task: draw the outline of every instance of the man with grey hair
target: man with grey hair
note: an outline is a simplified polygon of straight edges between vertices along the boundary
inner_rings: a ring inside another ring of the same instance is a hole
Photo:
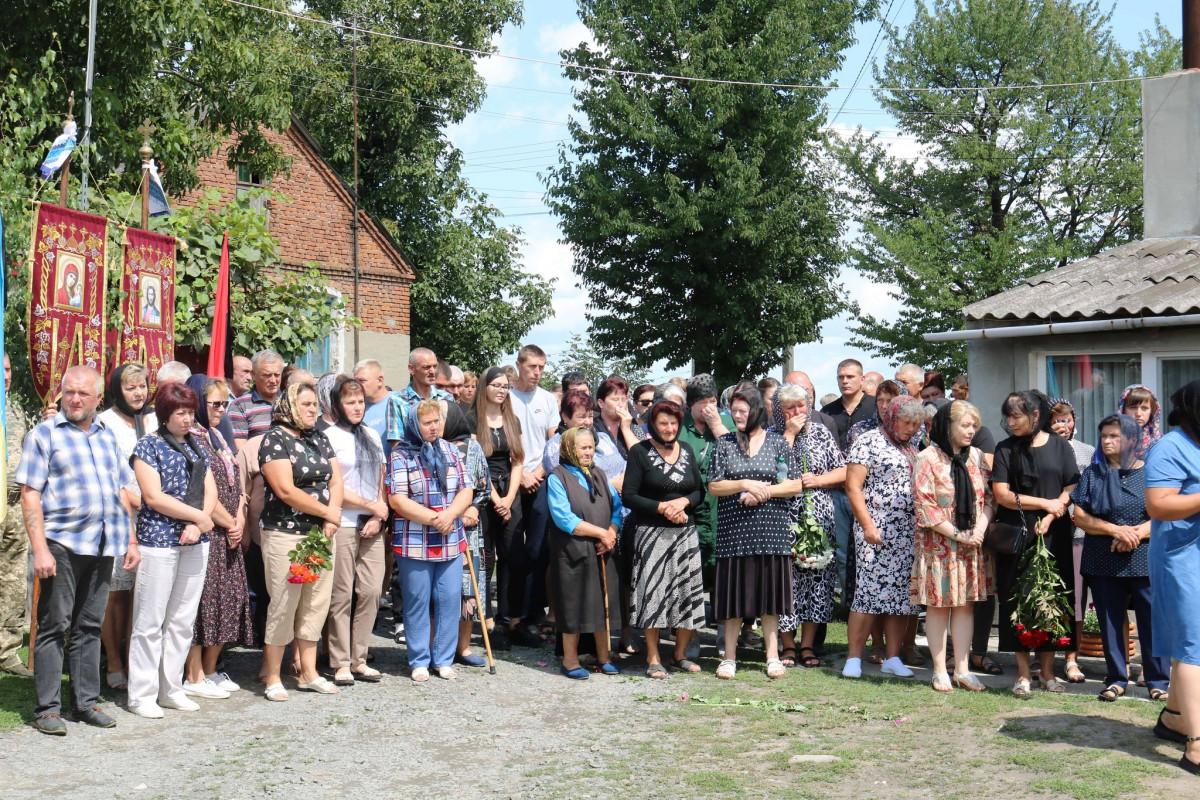
[[[439,358],[437,364],[437,371],[435,382],[437,388],[450,394],[456,402],[463,385],[463,377],[462,370]]]
[[[878,385],[884,381],[884,377],[881,373],[874,371],[866,373],[863,377],[863,391],[874,398]]]
[[[271,350],[261,350],[251,358],[251,367],[253,386],[250,392],[231,402],[227,416],[233,427],[236,448],[240,449],[249,438],[266,433],[270,426],[271,410],[280,390],[282,374],[285,365],[282,356]]]
[[[34,643],[35,729],[50,735],[65,735],[60,698],[65,639],[70,630],[70,675],[75,719],[97,727],[113,727],[116,723],[98,707],[100,687],[100,634],[107,601],[114,558],[124,551],[124,567],[133,570],[140,561],[129,495],[123,487],[135,478],[112,431],[96,415],[104,382],[100,374],[87,366],[74,366],[63,376],[61,411],[40,423],[27,437],[15,481],[22,486],[21,505],[33,555],[34,576],[40,581],[41,599],[37,609],[38,634]]]
[[[899,383],[907,387],[910,396],[919,398],[921,390],[924,385],[924,370],[916,364],[910,363],[904,363],[897,370],[895,374],[895,380]]]
[[[168,361],[160,367],[156,375],[156,385],[160,386],[169,383],[185,383],[192,375],[192,371],[187,365],[177,361]]]

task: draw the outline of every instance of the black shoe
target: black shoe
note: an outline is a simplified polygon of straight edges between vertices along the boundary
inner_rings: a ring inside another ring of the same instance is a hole
[[[116,726],[116,721],[111,718],[97,707],[90,708],[92,709],[76,710],[72,712],[72,719],[77,722],[85,723],[94,727],[103,728],[112,728]]]
[[[544,641],[536,627],[532,625],[522,625],[512,631],[511,636],[513,643],[522,646],[532,648],[538,648],[544,645]]]
[[[1171,713],[1176,714],[1178,712],[1170,712],[1164,708],[1161,712],[1153,729],[1154,736],[1164,740],[1182,744],[1186,744],[1187,735],[1168,728],[1162,721],[1163,714]]]
[[[1200,776],[1200,764],[1193,762],[1184,753],[1179,762],[1180,767],[1191,774]]]
[[[65,724],[59,715],[55,714],[49,714],[34,718],[33,727],[37,730],[45,734],[57,736],[64,736],[68,733]]]
[[[510,651],[512,646],[509,639],[508,631],[497,624],[489,633],[489,644],[493,650]]]

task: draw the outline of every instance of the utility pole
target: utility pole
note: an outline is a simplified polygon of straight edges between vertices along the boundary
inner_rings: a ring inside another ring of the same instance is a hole
[[[352,62],[352,99],[353,171],[352,175],[353,185],[352,253],[354,304],[354,315],[357,320],[360,314],[359,224],[358,139],[357,52],[358,33],[357,12],[353,17]],[[354,363],[360,361],[360,338],[359,325],[354,327]]]
[[[1200,68],[1200,0],[1183,0],[1182,7],[1183,28],[1182,43],[1183,48],[1182,65],[1184,69],[1193,69]]]
[[[92,123],[92,106],[95,65],[95,33],[97,25],[97,0],[89,0],[88,25],[88,40],[86,61],[84,130],[81,142],[82,161],[81,166],[81,188],[80,209],[86,212],[88,208],[88,187],[90,134]]]

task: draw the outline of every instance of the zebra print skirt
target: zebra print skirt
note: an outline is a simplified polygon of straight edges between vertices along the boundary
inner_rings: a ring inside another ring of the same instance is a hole
[[[702,563],[697,529],[695,524],[677,527],[636,526],[634,537],[633,570],[633,590],[631,602],[631,625],[636,628],[671,628],[700,629],[705,623],[703,588]]]

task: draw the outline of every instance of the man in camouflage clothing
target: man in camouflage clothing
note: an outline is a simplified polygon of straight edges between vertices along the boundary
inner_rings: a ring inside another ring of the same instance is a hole
[[[24,523],[20,499],[21,490],[14,480],[21,457],[24,438],[28,429],[27,419],[12,395],[7,395],[6,413],[7,453],[7,511],[0,534],[0,671],[27,677],[33,674],[21,661],[17,651],[22,645],[26,616],[29,542]],[[5,387],[11,386],[11,369],[9,357],[6,353],[3,359]]]

